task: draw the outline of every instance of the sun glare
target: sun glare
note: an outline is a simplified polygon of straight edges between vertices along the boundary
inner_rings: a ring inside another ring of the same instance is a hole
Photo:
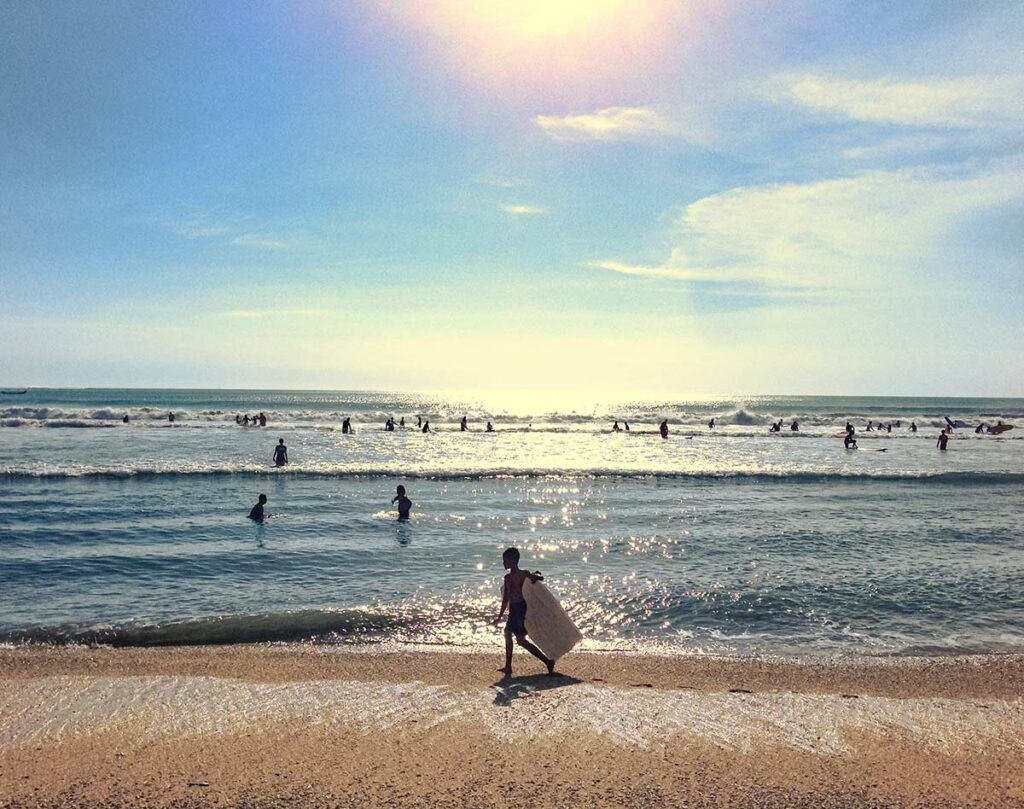
[[[473,4],[456,0],[441,4],[446,15],[465,26],[490,29],[507,37],[530,40],[566,37],[589,31],[623,12],[630,5],[623,0],[489,0],[489,2]]]

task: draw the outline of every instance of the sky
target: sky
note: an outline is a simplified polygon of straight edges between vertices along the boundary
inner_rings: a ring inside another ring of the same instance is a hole
[[[621,398],[725,394],[1024,395],[1024,6],[1016,2],[733,2],[686,0],[353,0],[329,2],[26,2],[4,3],[0,50],[0,381],[2,385],[223,387],[582,393]]]

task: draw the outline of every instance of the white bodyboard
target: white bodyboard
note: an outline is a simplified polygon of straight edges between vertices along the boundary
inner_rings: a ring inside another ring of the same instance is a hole
[[[582,640],[582,635],[553,594],[541,583],[525,579],[523,586],[523,595],[527,605],[527,610],[525,622],[528,636],[548,657],[557,660],[567,653]]]

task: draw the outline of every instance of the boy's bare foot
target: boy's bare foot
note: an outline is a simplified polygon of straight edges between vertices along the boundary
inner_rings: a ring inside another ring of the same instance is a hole
[[[555,675],[555,661],[546,657],[544,661],[548,671],[547,672],[548,675]]]
[[[497,669],[499,672],[507,676],[511,676],[512,674],[512,669],[510,668],[503,668],[505,667]]]

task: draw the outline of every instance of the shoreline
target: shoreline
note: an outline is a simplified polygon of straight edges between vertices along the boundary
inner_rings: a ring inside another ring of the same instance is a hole
[[[499,678],[500,653],[353,651],[327,647],[262,645],[131,649],[64,647],[0,649],[0,807],[59,806],[487,806],[512,802],[540,806],[726,805],[799,806],[1021,805],[1024,793],[1024,655],[831,662],[574,653],[560,663],[564,677],[545,677],[526,655],[516,655],[516,677]]]

